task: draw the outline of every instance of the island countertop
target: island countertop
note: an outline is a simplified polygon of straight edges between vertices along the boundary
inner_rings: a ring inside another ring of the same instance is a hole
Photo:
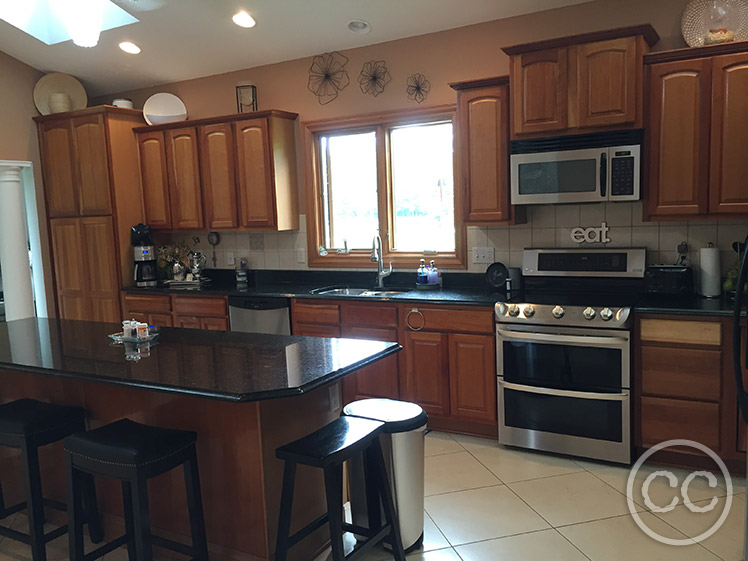
[[[346,339],[303,337],[172,328],[161,328],[159,337],[149,345],[141,345],[138,351],[134,345],[115,344],[107,335],[121,331],[119,324],[40,318],[0,323],[0,369],[184,394],[226,401],[245,402],[296,396],[340,379],[346,375],[400,350],[398,343]]]

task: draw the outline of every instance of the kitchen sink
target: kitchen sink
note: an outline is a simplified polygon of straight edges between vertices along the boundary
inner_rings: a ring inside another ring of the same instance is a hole
[[[367,289],[361,288],[353,288],[344,287],[340,288],[330,288],[318,290],[311,291],[316,294],[327,295],[341,295],[352,296],[361,295],[367,291]]]
[[[322,288],[312,290],[310,293],[324,295],[349,296],[379,297],[386,298],[398,295],[408,291],[407,290],[389,289],[374,289],[343,287],[324,287]]]

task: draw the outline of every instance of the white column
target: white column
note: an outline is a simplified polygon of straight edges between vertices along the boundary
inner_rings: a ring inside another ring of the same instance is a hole
[[[2,273],[6,320],[11,321],[35,316],[27,240],[27,233],[25,219],[24,195],[22,187],[20,166],[1,166],[0,171],[0,266]]]

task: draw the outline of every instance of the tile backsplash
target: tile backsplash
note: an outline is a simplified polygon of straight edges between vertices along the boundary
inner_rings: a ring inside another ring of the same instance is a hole
[[[647,249],[647,264],[663,263],[674,264],[677,258],[676,246],[685,240],[689,245],[689,258],[698,279],[699,263],[699,249],[712,242],[719,248],[723,274],[735,264],[737,257],[731,247],[733,242],[744,240],[748,232],[748,220],[711,219],[685,222],[642,222],[642,202],[570,205],[544,205],[527,207],[527,223],[510,226],[468,226],[467,231],[468,260],[473,247],[494,247],[494,259],[514,267],[521,266],[522,249],[531,247],[544,248],[581,247],[571,241],[570,232],[575,227],[599,227],[604,220],[609,228],[608,236],[611,240],[607,247],[642,247]],[[232,252],[236,259],[246,257],[252,269],[308,270],[306,257],[307,249],[305,215],[300,215],[300,230],[283,232],[221,232],[221,242],[216,249],[216,268],[233,268],[228,262],[228,254]],[[170,234],[170,239],[201,249],[208,257],[208,267],[212,268],[212,250],[207,241],[207,232]],[[487,265],[469,263],[468,272],[484,272]],[[582,244],[582,247],[601,247],[601,244]],[[157,241],[164,244],[166,236],[162,234]],[[193,237],[200,240],[194,244]]]

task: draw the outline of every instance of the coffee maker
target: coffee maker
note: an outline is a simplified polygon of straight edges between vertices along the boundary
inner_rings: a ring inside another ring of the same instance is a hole
[[[151,234],[150,226],[140,223],[132,227],[131,232],[131,245],[133,246],[134,262],[134,279],[136,287],[154,287],[158,285],[157,274],[157,257]]]

